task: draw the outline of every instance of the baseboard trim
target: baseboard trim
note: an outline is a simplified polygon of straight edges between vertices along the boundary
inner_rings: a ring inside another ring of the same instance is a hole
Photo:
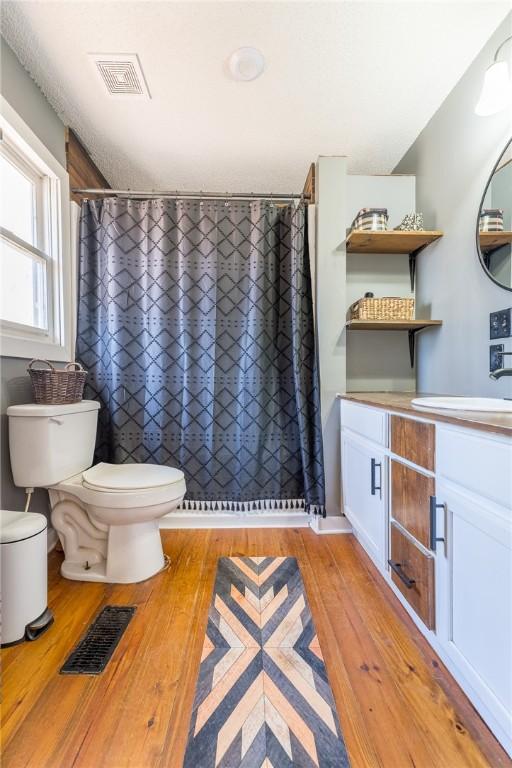
[[[310,525],[317,535],[330,534],[346,534],[352,532],[352,528],[348,520],[345,516],[328,516],[324,518],[318,516],[311,518]]]
[[[160,520],[160,529],[227,529],[260,528],[289,528],[298,527],[305,528],[310,527],[317,535],[330,534],[344,534],[352,532],[352,528],[346,516],[335,516],[323,518],[318,515],[312,515],[305,512],[280,512],[263,512],[259,514],[238,514],[217,512],[208,514],[181,512],[171,513]]]
[[[231,514],[217,513],[203,514],[183,512],[177,512],[164,516],[160,521],[160,529],[210,529],[259,528],[308,527],[313,517],[305,512],[265,512],[258,514]]]
[[[352,532],[352,527],[345,516],[335,516],[323,518],[318,515],[307,514],[306,512],[266,512],[258,514],[226,514],[222,513],[204,514],[180,512],[171,513],[160,520],[160,529],[232,529],[255,528],[305,528],[310,527],[317,535],[330,534],[343,534]],[[57,532],[52,528],[48,528],[47,535],[47,548],[48,554],[55,549],[58,542]]]

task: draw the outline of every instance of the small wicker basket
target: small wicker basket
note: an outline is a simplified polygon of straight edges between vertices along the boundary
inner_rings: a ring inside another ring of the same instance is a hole
[[[30,363],[27,370],[30,375],[35,403],[40,404],[68,404],[81,402],[87,373],[79,363],[71,362],[65,365],[64,369],[56,369],[48,360],[33,359]],[[31,367],[36,363],[44,363],[48,368],[44,369]]]
[[[414,320],[415,300],[411,298],[388,297],[378,298],[371,296],[365,296],[352,304],[349,309],[349,320]]]

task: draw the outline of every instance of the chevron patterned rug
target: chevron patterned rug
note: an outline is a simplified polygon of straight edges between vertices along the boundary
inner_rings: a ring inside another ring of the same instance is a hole
[[[296,558],[287,557],[232,557],[219,559],[212,603],[210,609],[183,768],[336,768],[346,768],[349,763],[323,659]]]

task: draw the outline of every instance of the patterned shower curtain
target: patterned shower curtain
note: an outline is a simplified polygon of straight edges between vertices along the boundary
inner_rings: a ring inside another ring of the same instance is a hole
[[[116,462],[150,462],[182,468],[186,476],[188,508],[258,511],[271,503],[279,508],[305,508],[324,515],[324,477],[319,398],[319,377],[315,344],[305,206],[279,207],[267,201],[185,201],[164,199],[145,201],[110,198],[83,202],[81,217],[77,357],[89,372],[86,396],[101,401],[96,460]]]

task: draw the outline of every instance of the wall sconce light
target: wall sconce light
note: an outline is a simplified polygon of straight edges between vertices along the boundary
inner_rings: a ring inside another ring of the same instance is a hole
[[[512,103],[512,83],[510,78],[509,67],[507,61],[498,61],[498,57],[504,45],[512,40],[511,35],[500,44],[495,53],[493,62],[486,71],[480,97],[475,107],[475,113],[480,116],[489,116],[499,112]]]

